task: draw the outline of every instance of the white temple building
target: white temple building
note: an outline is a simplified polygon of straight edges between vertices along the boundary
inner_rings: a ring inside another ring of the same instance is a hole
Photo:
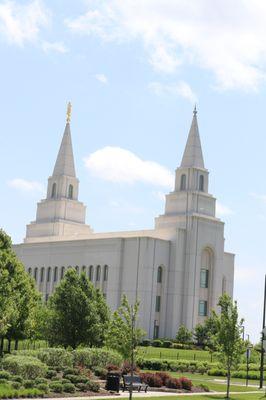
[[[197,113],[194,109],[193,118],[181,164],[176,170],[174,190],[166,195],[165,213],[156,218],[154,229],[149,230],[107,233],[94,233],[90,226],[85,223],[86,206],[78,200],[79,181],[76,176],[70,129],[70,112],[67,121],[60,148],[52,175],[48,179],[47,196],[37,204],[36,220],[28,225],[24,242],[13,247],[26,269],[34,278],[39,289],[47,299],[63,276],[68,267],[75,267],[78,273],[85,272],[94,285],[102,290],[111,309],[116,309],[120,304],[122,294],[126,294],[130,302],[140,299],[139,325],[147,332],[147,338],[175,337],[178,327],[182,324],[191,329],[198,323],[203,322],[212,309],[217,309],[217,302],[220,295],[226,291],[232,297],[234,274],[234,255],[224,251],[224,223],[216,217],[216,200],[208,191],[209,171],[205,169],[197,121]]]

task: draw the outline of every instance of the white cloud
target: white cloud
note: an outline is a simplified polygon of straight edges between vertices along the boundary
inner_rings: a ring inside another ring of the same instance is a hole
[[[188,100],[192,103],[195,104],[198,100],[196,95],[193,91],[191,87],[186,82],[182,81],[179,82],[175,84],[163,84],[159,82],[151,82],[149,85],[149,89],[155,93],[157,95],[161,95],[168,94],[176,96],[180,96]]]
[[[66,54],[69,50],[65,45],[63,42],[51,42],[43,41],[42,44],[42,48],[44,52],[48,52],[53,51],[64,54],[65,52]]]
[[[225,205],[224,205],[217,201],[216,204],[216,212],[218,217],[226,216],[234,214],[233,210],[232,210],[228,207]]]
[[[23,46],[25,42],[36,42],[39,37],[40,29],[48,25],[50,21],[50,13],[41,0],[34,0],[22,5],[17,1],[6,0],[0,4],[0,33],[8,42],[19,46]]]
[[[256,90],[265,79],[266,57],[266,2],[259,0],[236,0],[233,5],[230,0],[219,1],[215,0],[174,0],[88,0],[86,12],[78,17],[66,20],[67,26],[74,32],[82,34],[98,36],[102,41],[115,41],[119,43],[131,41],[137,41],[141,42],[147,54],[148,59],[154,69],[168,73],[174,72],[181,67],[195,66],[210,71],[216,79],[215,84],[219,89],[235,89]]]
[[[8,181],[8,185],[13,188],[17,189],[23,192],[41,193],[43,194],[45,193],[45,189],[43,185],[43,184],[40,183],[35,181],[31,181],[19,178],[18,178]]]
[[[125,149],[107,146],[91,154],[84,160],[87,168],[92,174],[102,179],[113,182],[131,183],[140,182],[148,183],[156,186],[173,187],[174,181],[174,176],[167,168],[155,162],[151,161],[143,160],[133,153]]]
[[[95,77],[97,80],[103,84],[107,84],[108,83],[108,79],[107,79],[106,75],[102,74],[96,74]]]

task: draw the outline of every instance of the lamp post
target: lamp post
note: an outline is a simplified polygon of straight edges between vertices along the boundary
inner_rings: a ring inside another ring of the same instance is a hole
[[[266,304],[266,274],[265,277],[264,295],[263,310],[263,319],[262,328],[261,347],[261,354],[260,373],[260,384],[259,388],[261,389],[263,388],[264,372],[264,358],[265,346],[266,333],[265,322]]]

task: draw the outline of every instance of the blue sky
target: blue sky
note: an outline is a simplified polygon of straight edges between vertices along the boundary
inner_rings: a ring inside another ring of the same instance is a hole
[[[1,196],[0,223],[17,244],[25,235],[25,225],[35,219],[36,202],[42,198],[48,177],[52,171],[64,128],[66,104],[70,99],[73,105],[71,126],[77,174],[80,180],[80,198],[87,206],[87,222],[96,231],[132,230],[153,227],[154,217],[163,212],[164,204],[163,195],[171,190],[172,174],[180,162],[191,121],[194,102],[198,104],[198,119],[206,168],[210,169],[210,191],[218,200],[218,214],[225,222],[226,250],[236,253],[235,297],[245,320],[246,330],[257,341],[261,327],[263,280],[266,269],[265,236],[266,212],[266,133],[265,121],[266,97],[266,4],[256,0],[236,0],[232,11],[231,1],[191,0],[86,0],[66,1],[54,0],[0,1],[0,99],[1,131],[0,162]]]

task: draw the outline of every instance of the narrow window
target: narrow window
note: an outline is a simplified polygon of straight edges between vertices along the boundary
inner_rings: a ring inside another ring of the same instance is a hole
[[[51,267],[48,267],[47,274],[47,282],[50,282],[51,274]]]
[[[93,279],[93,268],[92,264],[89,268],[89,280],[92,281]]]
[[[200,300],[199,303],[199,316],[207,316],[207,301],[203,300]]]
[[[200,191],[204,191],[204,176],[202,175],[200,175],[199,180],[199,189]]]
[[[38,273],[38,269],[37,266],[34,270],[34,278],[37,283]]]
[[[209,272],[207,269],[201,269],[200,274],[200,287],[203,288],[208,288]]]
[[[157,321],[155,321],[154,326],[154,339],[158,339],[159,337],[159,325],[156,325]]]
[[[156,296],[156,301],[155,310],[156,312],[160,312],[161,304],[161,296]]]
[[[40,281],[43,282],[44,278],[44,266],[43,268],[42,266],[41,271]]]
[[[184,174],[182,175],[181,175],[180,190],[182,191],[186,190],[186,175]]]
[[[157,272],[157,283],[162,283],[162,275],[163,273],[162,268],[163,267],[159,266]]]
[[[108,279],[108,267],[106,264],[104,267],[104,281],[107,281]]]
[[[60,278],[63,279],[65,270],[65,268],[63,265],[61,268],[61,274]]]
[[[222,294],[226,293],[226,279],[227,278],[223,277],[222,282]]]
[[[96,281],[100,281],[101,269],[100,265],[97,266],[96,277]]]
[[[56,183],[53,183],[52,188],[52,190],[51,197],[54,198],[56,197]]]
[[[77,273],[78,275],[79,273],[79,266],[76,266],[75,269]]]
[[[58,278],[58,267],[55,267],[54,272],[54,282],[56,282]]]
[[[86,266],[82,266],[82,273],[86,273]]]
[[[69,199],[73,199],[73,186],[74,185],[70,184],[68,190],[68,197]]]
[[[31,275],[32,273],[32,268],[29,268],[28,270],[28,274]]]

